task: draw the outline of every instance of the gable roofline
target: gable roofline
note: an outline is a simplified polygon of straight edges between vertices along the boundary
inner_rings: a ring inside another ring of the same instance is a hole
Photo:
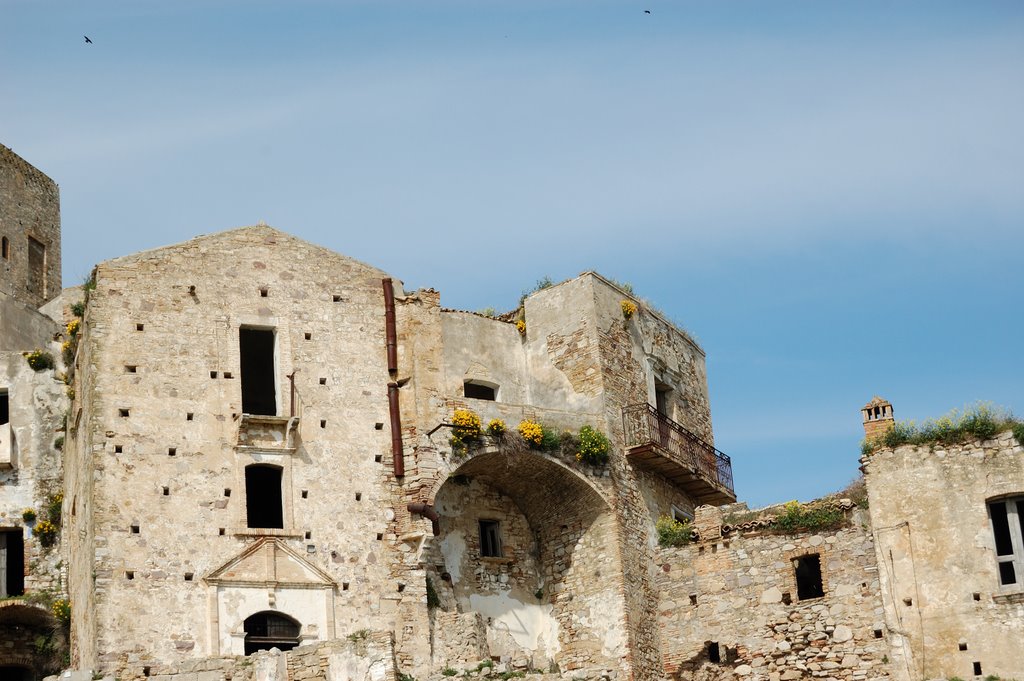
[[[232,584],[243,586],[264,586],[270,582],[278,586],[297,588],[333,588],[337,586],[337,582],[325,571],[309,562],[296,551],[275,537],[262,537],[251,545],[203,578],[204,582],[211,585]],[[273,545],[276,559],[278,550],[297,562],[305,569],[313,573],[317,579],[312,581],[300,582],[279,580],[265,581],[257,581],[231,578],[222,576],[229,571],[261,551],[269,545]]]

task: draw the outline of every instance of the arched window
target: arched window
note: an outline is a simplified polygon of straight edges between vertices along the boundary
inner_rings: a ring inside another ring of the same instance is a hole
[[[244,654],[249,655],[256,651],[274,648],[284,651],[290,650],[298,645],[301,626],[298,622],[279,613],[266,611],[252,615],[244,621]]]
[[[246,502],[247,528],[270,528],[283,529],[282,468],[272,465],[255,464],[245,467]]]

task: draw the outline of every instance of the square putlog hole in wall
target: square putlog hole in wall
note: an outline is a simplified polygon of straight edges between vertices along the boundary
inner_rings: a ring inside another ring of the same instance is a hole
[[[137,373],[137,365],[126,365],[125,364],[124,369],[126,373],[133,373],[131,374]]]
[[[325,377],[321,377],[320,379],[319,377],[319,384],[321,385],[325,385],[327,384],[327,380]]]
[[[267,287],[261,287],[259,290],[261,298],[262,297],[268,297],[269,293],[269,288]]]
[[[144,331],[144,324],[140,323],[137,323],[135,327],[137,332],[138,331]]]
[[[126,408],[122,408],[118,409],[119,417],[124,418],[128,418],[130,415],[130,409]]]

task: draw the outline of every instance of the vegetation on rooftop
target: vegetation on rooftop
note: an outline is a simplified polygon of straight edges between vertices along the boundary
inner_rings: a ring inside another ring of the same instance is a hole
[[[958,444],[974,440],[986,440],[1010,429],[1018,442],[1024,445],[1024,423],[1004,408],[981,402],[960,410],[954,409],[938,419],[929,419],[918,424],[913,421],[896,421],[887,431],[873,438],[866,438],[862,443],[862,455],[868,455],[881,448],[894,448],[905,444],[922,445],[947,445]]]

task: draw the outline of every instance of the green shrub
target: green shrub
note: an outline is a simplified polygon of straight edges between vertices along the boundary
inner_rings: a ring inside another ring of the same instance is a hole
[[[442,675],[448,677],[452,677],[457,675],[458,673],[456,670],[450,667],[445,667],[442,671]]]
[[[784,532],[810,532],[839,527],[845,523],[846,517],[843,511],[829,506],[805,506],[795,501],[785,503],[785,512],[781,515],[776,517],[773,526],[776,530]]]
[[[70,306],[71,313],[78,317],[83,317],[85,312],[85,302],[76,302]]]
[[[62,452],[65,440],[63,435],[56,437],[53,443],[54,450],[55,449]]]
[[[664,547],[675,546],[681,546],[689,543],[692,539],[693,531],[690,522],[681,522],[671,517],[663,515],[656,522],[656,528],[658,535],[659,545]]]
[[[37,516],[35,509],[27,508],[22,511],[22,517],[24,522],[30,523],[36,520]]]
[[[542,435],[540,445],[540,449],[543,451],[553,451],[559,449],[561,445],[561,436],[557,431],[548,429],[548,428],[542,425]]]
[[[55,364],[53,356],[48,352],[40,350],[35,350],[24,355],[30,367],[35,371],[40,371],[54,368]]]
[[[1024,446],[1024,422],[1018,422],[1012,427],[1012,431],[1016,439],[1020,445]]]
[[[607,463],[611,444],[609,439],[601,432],[586,424],[579,430],[579,448],[576,456],[577,460],[581,460],[593,465],[601,465]]]

